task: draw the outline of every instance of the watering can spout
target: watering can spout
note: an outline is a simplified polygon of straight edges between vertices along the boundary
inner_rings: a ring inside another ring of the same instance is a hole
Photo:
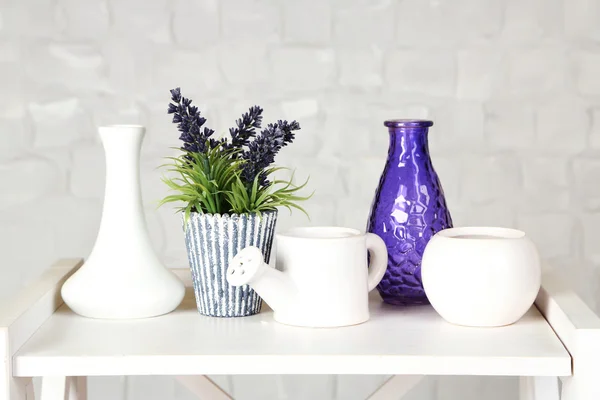
[[[294,285],[285,273],[271,267],[265,263],[262,253],[257,247],[251,246],[243,249],[232,259],[228,267],[226,275],[227,281],[233,286],[250,285],[264,301],[276,312],[280,311],[288,307],[292,304],[297,291]]]

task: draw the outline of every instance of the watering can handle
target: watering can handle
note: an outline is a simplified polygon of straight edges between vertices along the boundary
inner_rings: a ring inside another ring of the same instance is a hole
[[[371,233],[366,233],[366,239],[367,249],[370,255],[370,261],[368,279],[368,290],[371,291],[377,286],[383,277],[386,271],[388,262],[388,255],[386,243],[378,235]]]

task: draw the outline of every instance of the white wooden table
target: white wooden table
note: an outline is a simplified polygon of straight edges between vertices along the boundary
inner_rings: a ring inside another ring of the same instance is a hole
[[[556,278],[546,277],[535,306],[516,324],[500,328],[470,328],[454,326],[445,322],[428,306],[403,308],[385,305],[375,296],[371,302],[371,320],[363,325],[333,329],[311,329],[286,326],[274,322],[269,309],[251,317],[226,319],[204,317],[197,313],[191,290],[178,310],[170,314],[152,319],[121,321],[93,320],[74,315],[61,301],[60,286],[80,265],[82,260],[61,260],[43,274],[41,278],[0,309],[0,400],[86,400],[86,377],[116,375],[173,375],[198,395],[208,399],[230,399],[228,395],[210,381],[205,375],[222,374],[377,374],[394,375],[369,398],[382,400],[397,398],[409,391],[424,375],[484,375],[521,377],[520,394],[522,400],[599,400],[600,393],[600,319],[574,294]],[[32,377],[42,377],[41,393],[33,394]],[[190,285],[189,271],[181,269],[175,271]],[[560,392],[558,378],[563,381]]]

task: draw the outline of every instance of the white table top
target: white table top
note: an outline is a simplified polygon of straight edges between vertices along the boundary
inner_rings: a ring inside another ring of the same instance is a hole
[[[396,307],[383,304],[375,295],[371,302],[371,320],[361,325],[332,329],[315,329],[286,326],[273,321],[271,311],[267,309],[255,316],[229,319],[205,317],[198,314],[193,297],[190,290],[182,304],[174,313],[151,319],[123,321],[92,320],[75,315],[64,304],[42,325],[14,356],[13,371],[14,376],[83,375],[196,375],[219,374],[378,374],[567,376],[571,374],[571,357],[544,318],[534,306],[516,325],[498,328],[469,328],[450,325],[441,319],[430,306]]]

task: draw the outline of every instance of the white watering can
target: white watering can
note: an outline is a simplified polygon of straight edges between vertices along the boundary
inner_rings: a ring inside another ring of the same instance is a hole
[[[260,250],[255,247],[248,247],[239,252],[231,261],[227,271],[227,281],[234,286],[249,284],[269,305],[274,311],[274,320],[284,324],[309,327],[335,327],[359,324],[369,320],[368,293],[375,288],[384,275],[387,267],[387,248],[382,239],[373,233],[364,234],[354,229],[335,227],[310,227],[296,229],[277,235],[277,254],[276,259],[277,269],[266,264]],[[370,255],[370,267],[367,266],[367,251]]]

